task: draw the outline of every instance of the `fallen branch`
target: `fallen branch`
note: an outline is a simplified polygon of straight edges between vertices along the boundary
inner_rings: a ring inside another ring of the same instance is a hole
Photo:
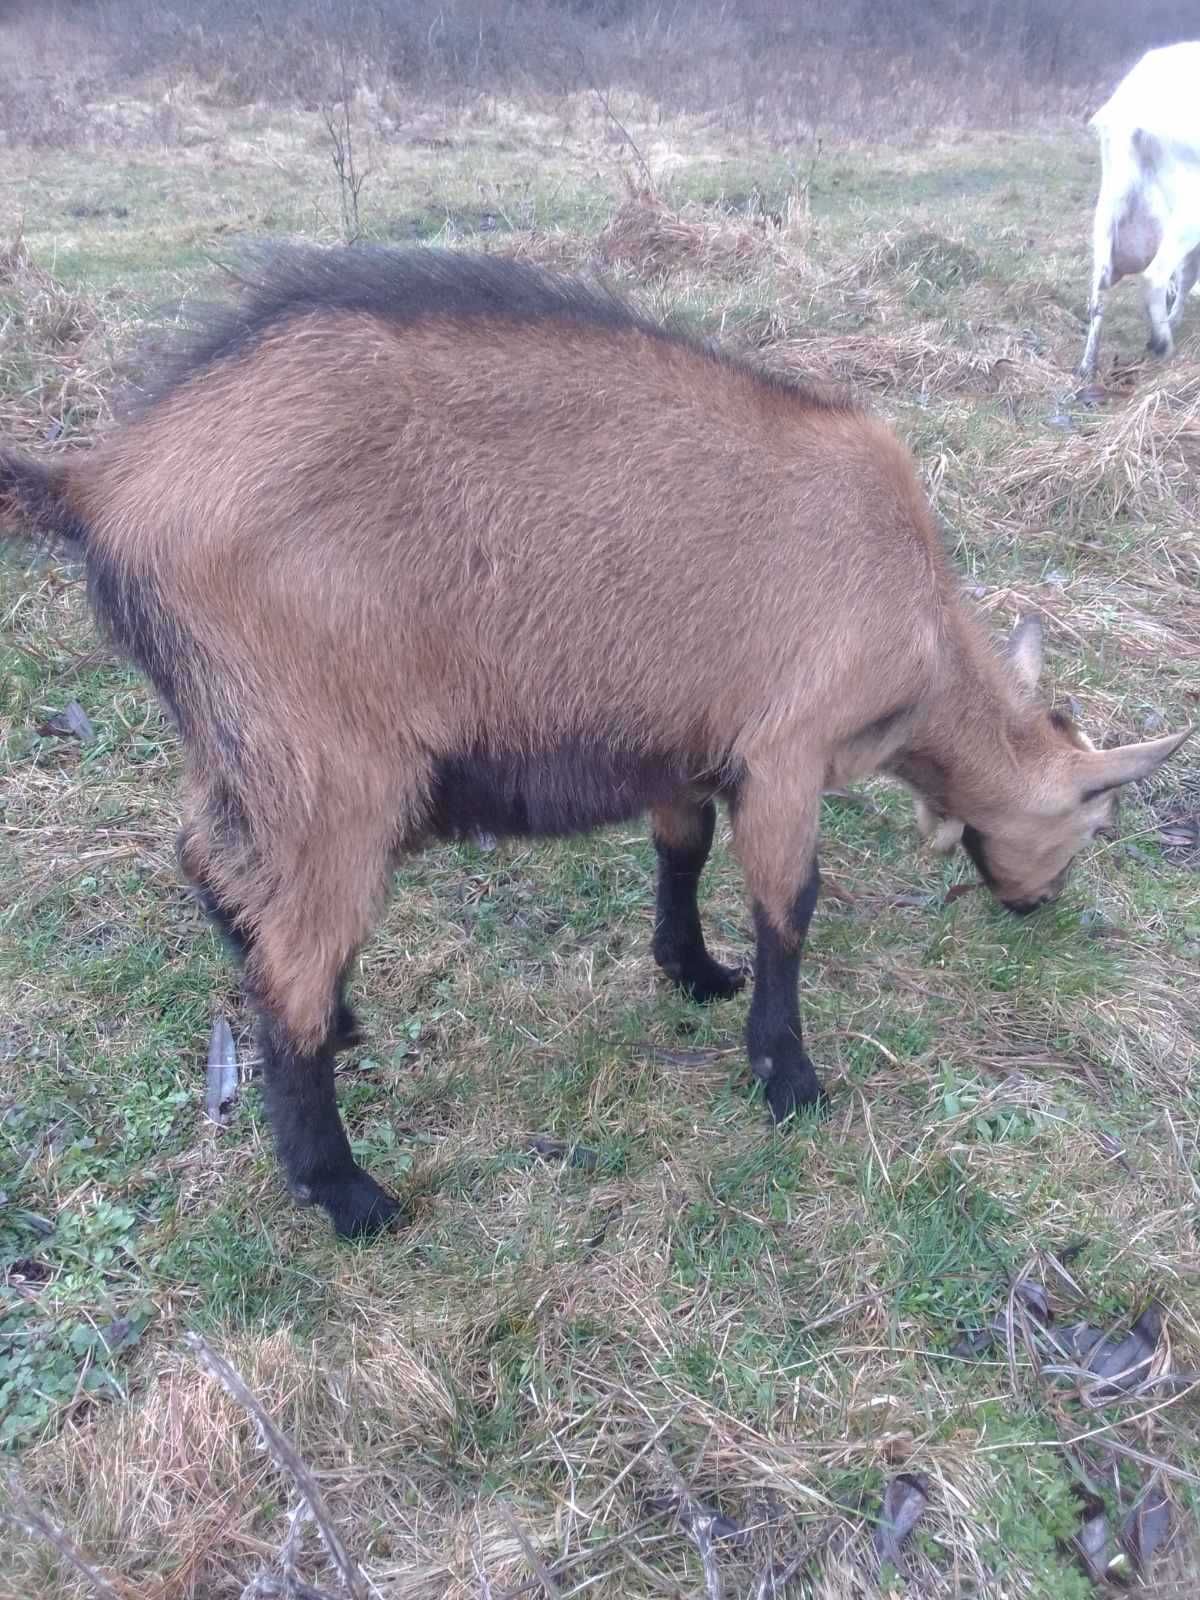
[[[200,1335],[189,1333],[184,1338],[200,1365],[214,1377],[255,1422],[261,1445],[277,1466],[293,1480],[309,1515],[317,1528],[344,1587],[352,1600],[366,1600],[367,1578],[343,1545],[312,1474],[289,1440],[278,1430],[239,1374],[221,1357],[214,1352]],[[301,1513],[299,1507],[294,1514],[284,1546],[284,1561],[294,1572],[294,1557]],[[280,1594],[296,1595],[298,1600],[306,1600],[286,1568]]]
[[[717,1562],[715,1545],[718,1538],[735,1536],[743,1531],[736,1524],[696,1499],[665,1451],[658,1448],[655,1458],[663,1475],[670,1483],[671,1493],[657,1502],[663,1509],[673,1509],[676,1521],[683,1529],[699,1554],[703,1570],[707,1600],[723,1600],[723,1582]]]
[[[753,1600],[776,1600],[785,1587],[807,1562],[816,1549],[820,1547],[820,1541],[806,1544],[789,1559],[781,1563],[772,1560],[760,1576],[755,1589]]]
[[[316,1589],[300,1580],[277,1579],[267,1576],[259,1576],[243,1589],[240,1600],[335,1600],[325,1591]]]
[[[80,1574],[97,1600],[123,1600],[122,1595],[79,1549],[60,1526],[52,1520],[46,1512],[29,1501],[14,1473],[10,1474],[7,1481],[9,1505],[0,1505],[0,1520],[35,1537],[40,1537],[56,1549],[62,1558]]]
[[[501,1519],[520,1544],[531,1569],[534,1573],[548,1600],[554,1600],[561,1594],[561,1590],[533,1544],[506,1505],[501,1502],[497,1507]]]

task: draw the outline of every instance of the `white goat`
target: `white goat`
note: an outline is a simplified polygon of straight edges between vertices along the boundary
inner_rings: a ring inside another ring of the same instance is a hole
[[[1104,292],[1126,275],[1142,273],[1146,313],[1150,324],[1149,350],[1157,356],[1169,355],[1173,347],[1172,329],[1200,272],[1200,42],[1186,42],[1150,51],[1140,59],[1090,121],[1100,140],[1102,177],[1094,224],[1094,258],[1088,334],[1079,374],[1090,378],[1096,371]]]

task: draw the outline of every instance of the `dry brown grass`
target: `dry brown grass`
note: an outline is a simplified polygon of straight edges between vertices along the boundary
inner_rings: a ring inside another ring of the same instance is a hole
[[[899,327],[893,332],[878,331],[844,332],[831,339],[826,332],[789,337],[768,347],[768,362],[795,373],[847,384],[864,391],[897,392],[921,397],[961,394],[989,395],[1011,393],[1026,399],[1032,394],[1051,394],[1061,387],[1061,374],[1047,361],[1032,355],[1016,335],[1006,332],[979,341],[971,348],[960,347],[947,338],[945,328],[926,324],[916,327]]]
[[[1013,515],[1028,524],[1137,521],[1194,528],[1200,506],[1200,365],[1177,365],[1165,373],[1154,373],[1129,396],[1118,395],[1115,408],[1096,419],[1076,418],[1066,438],[1048,438],[1008,451],[993,478],[996,493],[1010,505]]]
[[[0,251],[0,430],[8,440],[27,445],[55,443],[85,435],[108,416],[115,383],[119,353],[132,336],[132,322],[123,316],[120,295],[96,297],[80,289],[67,287],[51,272],[34,261],[20,228]]]
[[[645,281],[667,276],[682,269],[724,279],[739,279],[762,270],[768,262],[781,260],[772,238],[784,225],[784,218],[773,219],[761,213],[741,222],[729,216],[714,219],[712,212],[696,207],[678,211],[648,192],[635,192],[613,215],[596,240],[596,254],[606,266],[626,268]]]

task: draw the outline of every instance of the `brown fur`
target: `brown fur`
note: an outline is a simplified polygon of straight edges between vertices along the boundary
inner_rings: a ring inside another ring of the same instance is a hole
[[[431,322],[396,331],[359,317],[312,317],[285,327],[251,353],[171,395],[73,471],[69,497],[96,553],[156,582],[221,675],[219,719],[207,684],[187,749],[189,870],[209,877],[257,933],[256,979],[267,1002],[312,1043],[324,1032],[332,979],[367,932],[396,850],[420,836],[433,758],[497,739],[504,748],[552,748],[569,737],[617,737],[639,749],[679,752],[716,775],[736,764],[752,776],[736,832],[749,887],[781,923],[809,854],[820,787],[870,772],[885,752],[854,741],[858,728],[902,702],[929,701],[946,629],[968,635],[907,455],[885,426],[853,410],[826,409],[685,346],[651,342],[639,333]],[[209,848],[215,788],[233,793],[253,828],[235,850]],[[863,592],[878,593],[907,626],[866,625]],[[241,756],[232,760],[217,723],[238,729]]]
[[[361,309],[297,307],[182,378],[61,480],[62,520],[84,529],[97,602],[157,643],[141,657],[179,717],[187,766],[182,864],[247,938],[250,983],[268,1016],[300,1047],[317,1051],[328,1034],[340,975],[377,915],[397,855],[437,829],[439,764],[464,760],[554,763],[556,751],[605,751],[632,774],[627,811],[651,807],[659,850],[706,855],[703,802],[716,794],[731,798],[735,846],[764,936],[797,950],[816,892],[813,870],[820,791],[885,770],[922,795],[932,827],[981,833],[995,892],[1016,903],[1043,895],[1106,813],[1108,801],[1081,804],[1085,765],[1097,783],[1104,763],[1040,710],[964,608],[907,452],[882,422],[627,319],[429,311],[406,319]],[[622,816],[621,779],[602,779],[600,815]],[[684,958],[712,978],[697,931]]]

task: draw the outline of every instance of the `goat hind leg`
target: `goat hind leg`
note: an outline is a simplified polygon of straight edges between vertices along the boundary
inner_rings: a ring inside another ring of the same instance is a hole
[[[236,911],[215,889],[210,879],[185,866],[203,906],[242,963],[259,971],[259,981],[250,980],[249,989],[260,1014],[259,1033],[264,1101],[289,1190],[301,1203],[321,1205],[328,1211],[337,1234],[347,1238],[378,1232],[398,1217],[401,1207],[354,1161],[336,1103],[334,1060],[338,1051],[356,1042],[358,1022],[343,996],[345,965],[334,981],[330,1026],[317,1046],[300,1039],[263,996],[263,988],[270,990],[269,967],[264,974],[255,939],[244,930]]]
[[[1173,336],[1168,311],[1168,281],[1156,282],[1147,277],[1144,294],[1145,308],[1150,330],[1147,348],[1155,357],[1164,358],[1169,356],[1173,349]]]
[[[698,907],[698,884],[712,846],[717,811],[712,801],[681,800],[674,805],[655,808],[652,814],[652,832],[658,863],[655,928],[652,947],[655,961],[671,980],[692,999],[702,1003],[733,997],[745,984],[745,973],[717,962],[706,948]]]
[[[247,979],[262,1019],[263,1093],[280,1160],[291,1192],[301,1201],[325,1207],[339,1236],[352,1237],[377,1232],[399,1217],[401,1207],[354,1160],[337,1108],[333,1060],[353,1019],[341,996],[345,972],[383,896],[390,867],[392,829],[374,825],[382,812],[366,808],[345,816],[329,807],[320,834],[280,833],[291,841],[291,857],[266,864],[258,882],[273,885],[269,893],[261,889]],[[353,850],[338,850],[338,840],[354,840]]]
[[[229,900],[223,896],[215,881],[211,842],[201,821],[187,825],[180,833],[178,855],[182,869],[200,905],[243,970],[253,957],[253,936]],[[336,1053],[361,1043],[363,1035],[357,1016],[345,998],[348,964],[337,976],[330,1044]]]
[[[1174,217],[1144,274],[1143,281],[1146,313],[1150,324],[1149,350],[1156,356],[1169,356],[1173,349],[1173,325],[1182,314],[1183,303],[1195,279],[1196,263],[1191,259],[1200,246],[1200,221]],[[1174,290],[1174,300],[1169,299]]]
[[[1174,280],[1175,296],[1169,311],[1169,320],[1173,328],[1177,326],[1181,320],[1186,303],[1200,275],[1200,246],[1196,247],[1185,258],[1178,269]]]

